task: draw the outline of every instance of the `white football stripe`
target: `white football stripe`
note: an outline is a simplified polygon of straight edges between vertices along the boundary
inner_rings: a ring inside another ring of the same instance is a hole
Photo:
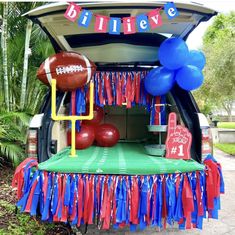
[[[49,63],[49,59],[48,57],[45,61],[45,65],[44,66],[46,74],[47,79],[50,85],[51,85],[52,76],[51,75],[50,67]]]
[[[86,57],[87,56],[82,55],[83,58],[86,64],[88,74],[87,79],[87,83],[90,81],[91,77],[91,65],[89,61]]]

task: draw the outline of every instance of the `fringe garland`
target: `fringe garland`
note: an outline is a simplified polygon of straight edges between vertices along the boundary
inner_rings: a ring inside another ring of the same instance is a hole
[[[66,222],[70,221],[72,225],[91,224],[97,222],[99,228],[108,229],[112,226],[117,229],[128,225],[131,231],[135,231],[137,228],[144,229],[148,226],[155,226],[161,229],[166,228],[167,224],[171,226],[177,222],[179,225],[179,229],[202,228],[203,222],[203,218],[213,218],[218,219],[218,211],[220,208],[220,194],[224,192],[224,183],[220,164],[209,154],[204,163],[206,167],[205,171],[187,173],[141,176],[101,175],[77,174],[64,174],[37,170],[37,160],[33,158],[28,158],[17,167],[13,180],[12,186],[17,188],[17,196],[19,200],[17,206],[21,208],[21,212],[27,212],[34,216],[39,213],[43,221]]]
[[[155,107],[155,105],[166,104],[166,99],[165,95],[154,97],[149,94],[145,91],[144,84],[144,80],[148,72],[148,71],[117,72],[101,72],[97,71],[93,77],[95,89],[94,94],[94,102],[97,106],[104,107],[105,105],[114,106],[121,106],[125,103],[127,109],[131,108],[135,106],[144,106],[150,114],[150,125],[166,125],[166,111],[164,106],[160,107],[160,106]],[[89,101],[89,87],[87,84],[84,88],[80,88],[73,92],[71,92],[70,115],[83,115],[86,111],[86,106]],[[76,130],[80,132],[80,121],[76,121]]]

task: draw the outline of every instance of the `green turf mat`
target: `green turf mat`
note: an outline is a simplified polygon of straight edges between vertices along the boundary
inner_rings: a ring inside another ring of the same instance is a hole
[[[184,160],[168,159],[161,157],[155,157],[146,154],[143,144],[137,143],[120,143],[115,146],[110,148],[104,147],[91,146],[90,148],[83,150],[77,150],[77,157],[70,157],[70,147],[64,149],[46,161],[39,164],[39,169],[53,172],[72,173],[108,174],[120,174],[137,175],[160,174],[166,173],[187,172],[191,172],[197,170],[203,170],[204,166],[193,160]]]

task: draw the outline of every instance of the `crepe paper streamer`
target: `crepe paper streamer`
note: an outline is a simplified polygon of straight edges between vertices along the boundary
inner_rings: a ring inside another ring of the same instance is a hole
[[[149,112],[151,111],[152,101],[152,97],[145,91],[144,86],[144,80],[147,74],[147,71],[135,72],[115,72],[111,71],[105,72],[101,72],[97,71],[93,78],[94,80],[95,92],[94,97],[94,101],[97,106],[104,107],[105,105],[114,106],[121,106],[126,105],[126,108],[130,108],[136,106],[142,106],[146,107]],[[76,99],[76,110],[79,107],[86,107],[84,102],[88,102],[89,90],[86,85],[83,90],[79,88],[79,92],[85,92],[85,94],[81,93],[77,93]],[[161,109],[161,122],[165,123],[165,114],[164,107],[160,107],[159,113]],[[163,96],[161,97],[161,103],[165,103]],[[85,97],[87,99],[80,99],[81,97]],[[81,95],[79,99],[77,97],[79,95]],[[77,111],[78,115],[80,113]]]
[[[93,224],[97,218],[101,229],[109,229],[113,223],[114,228],[121,228],[129,225],[131,231],[138,229],[144,229],[148,226],[153,226],[163,229],[178,221],[179,229],[202,228],[202,223],[207,213],[209,218],[218,218],[218,211],[220,208],[220,193],[224,193],[224,185],[221,167],[210,154],[204,161],[206,167],[205,171],[199,171],[187,173],[156,175],[139,175],[133,176],[129,175],[96,175],[73,173],[60,173],[43,171],[37,170],[37,163],[36,159],[28,158],[21,163],[16,170],[13,180],[12,185],[17,188],[17,193],[18,199],[17,206],[21,208],[21,212],[27,212],[34,216],[38,213],[43,221],[56,222],[70,222],[78,227],[82,224]],[[36,211],[39,206],[40,210]]]
[[[71,92],[70,112],[70,115],[78,115],[78,116],[86,112],[86,98],[87,88],[82,88],[84,89],[78,89],[75,91]],[[80,131],[81,123],[80,121],[76,121],[76,130],[79,131]],[[69,128],[71,128],[71,122],[69,125]]]

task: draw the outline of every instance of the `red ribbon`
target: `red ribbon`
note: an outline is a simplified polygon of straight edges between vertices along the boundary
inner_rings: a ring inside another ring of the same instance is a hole
[[[23,195],[24,176],[24,169],[27,164],[31,161],[34,161],[28,165],[29,168],[36,167],[38,166],[37,159],[33,157],[31,158],[27,158],[22,162],[20,164],[16,169],[12,182],[12,187],[15,188],[17,187],[17,198],[20,199]]]
[[[106,209],[108,202],[108,184],[107,180],[108,182],[107,177],[108,179],[107,175],[104,182],[104,190],[103,195],[102,206],[100,214],[100,221],[103,221],[105,219],[106,213]],[[105,225],[106,224],[103,224],[103,230]]]
[[[115,180],[113,184],[114,189],[113,190],[113,200],[112,198],[113,206],[112,204],[113,211],[112,218],[113,218],[112,222],[113,220],[113,224],[116,224],[116,177]]]
[[[77,188],[76,190],[76,186],[75,185],[74,196],[72,208],[72,214],[70,216],[70,220],[73,221],[75,219],[76,215],[77,207],[76,209],[76,204],[78,193]],[[76,179],[71,179],[74,180]]]
[[[84,223],[87,224],[88,222],[88,217],[89,203],[88,205],[90,194],[89,187],[89,183],[88,176],[86,176],[86,181],[85,186],[84,190],[85,188],[84,196],[85,194],[84,201],[84,215],[83,213]]]
[[[112,89],[109,77],[111,75],[108,73],[107,72],[104,76],[104,83],[107,96],[108,101],[108,105],[112,105],[113,102]]]
[[[35,189],[37,185],[38,181],[38,179],[36,179],[32,186],[29,196],[27,200],[27,203],[24,211],[26,212],[30,212],[32,203],[32,201]]]
[[[122,74],[121,83],[121,87],[122,93],[126,94],[124,93],[125,89],[126,75],[126,73],[125,72],[123,73]],[[122,103],[125,103],[126,102],[126,98],[125,95],[122,95]]]
[[[58,214],[60,209],[62,196],[62,185],[61,174],[58,174],[57,179],[58,177],[58,200],[56,212],[54,216],[53,217],[53,221],[57,222],[61,220],[58,218]]]
[[[78,220],[77,225],[79,228],[81,221],[81,220],[83,217],[83,195],[84,185],[82,177],[79,177],[79,180],[78,185],[79,183],[78,192],[78,204],[77,202],[78,210]]]
[[[197,180],[196,185],[196,194],[197,200],[198,212],[198,216],[202,216],[204,215],[204,211],[202,199],[202,195],[200,183],[200,174],[198,171],[196,174],[197,179],[196,177]]]
[[[44,178],[43,183],[43,188],[42,188],[44,199],[43,200],[45,205],[46,201],[47,194],[48,180],[48,174],[45,170],[43,173]]]
[[[62,205],[62,209],[61,222],[66,222],[68,217],[68,207],[64,205],[64,200],[66,196],[65,193],[66,195],[66,187],[67,175],[65,174],[63,178],[63,182],[61,183],[63,183],[62,194],[62,203],[61,201]]]
[[[191,214],[194,210],[193,194],[192,191],[187,175],[184,175],[184,182],[183,186],[182,195],[183,209],[184,217],[186,220],[186,229],[190,229],[191,227]]]
[[[138,72],[139,73],[135,73],[135,81],[134,79],[135,83],[135,100],[136,104],[139,104],[140,98],[140,73]]]
[[[212,201],[214,201],[214,197],[215,198],[220,196],[220,175],[218,169],[218,167],[222,167],[215,162],[211,160],[205,160],[204,163],[207,167],[208,169],[206,173],[208,173],[207,177],[206,178],[210,186],[209,197],[210,200],[210,194],[212,198],[213,197]],[[214,205],[213,207],[211,207],[208,206],[209,209],[214,209]],[[210,204],[212,206],[213,203],[211,201]],[[211,183],[212,181],[212,185]]]
[[[116,103],[118,106],[122,106],[122,81],[121,74],[119,73],[117,73],[117,83],[116,88],[117,86],[116,91]]]
[[[178,194],[180,182],[181,178],[179,174],[178,176],[177,174],[175,183],[176,191],[176,195],[178,198]]]
[[[103,229],[109,229],[110,225],[111,217],[111,212],[113,197],[115,182],[112,180],[110,187],[110,189],[108,193],[108,199],[106,207],[105,216],[104,218]]]
[[[98,89],[99,101],[101,105],[105,105],[105,100],[103,96],[103,89],[102,78],[100,72],[97,73],[98,85]]]
[[[132,190],[131,197],[131,203],[130,218],[130,222],[132,222],[132,223],[137,225],[139,223],[138,216],[139,200],[139,189],[138,184],[137,177],[133,177],[133,182],[131,192]]]
[[[164,229],[166,229],[167,212],[166,197],[166,183],[165,178],[164,176],[162,183],[162,217],[164,221]]]
[[[128,72],[127,79],[126,89],[125,93],[127,106],[125,107],[130,108],[131,108],[131,92],[132,92],[131,88],[132,84],[131,79],[131,74],[129,73]]]
[[[157,189],[157,179],[156,176],[154,180],[153,191],[154,198],[153,203],[153,208],[152,217],[152,221],[155,221],[156,219],[156,203]]]
[[[92,174],[89,184],[89,191],[90,191],[88,203],[88,224],[92,224],[93,223],[93,219],[94,203],[94,177]]]

